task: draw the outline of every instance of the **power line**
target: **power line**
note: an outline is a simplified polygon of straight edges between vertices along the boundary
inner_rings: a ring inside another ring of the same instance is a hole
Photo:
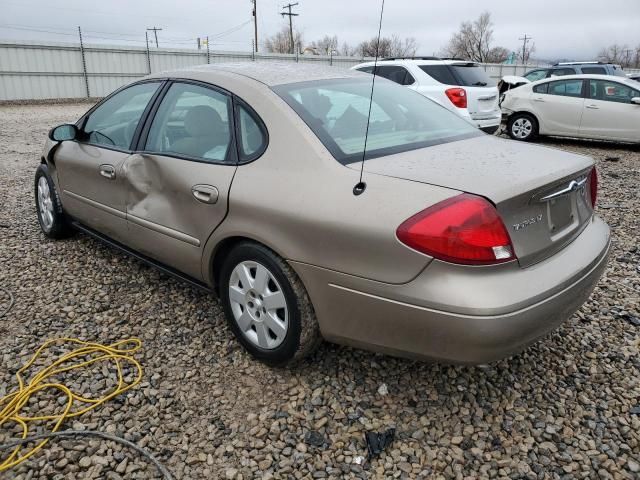
[[[292,23],[292,17],[300,15],[296,13],[292,13],[292,7],[297,6],[298,2],[295,3],[290,3],[281,8],[284,10],[288,8],[288,12],[281,12],[282,17],[289,16],[290,45],[290,52],[288,53],[294,54],[294,41]]]

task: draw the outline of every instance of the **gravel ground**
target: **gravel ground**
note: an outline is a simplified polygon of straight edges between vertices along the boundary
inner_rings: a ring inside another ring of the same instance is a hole
[[[238,478],[539,478],[640,478],[640,329],[639,294],[640,289],[639,212],[640,148],[583,142],[544,140],[556,147],[592,155],[598,160],[601,182],[599,212],[614,229],[614,250],[608,270],[589,302],[560,329],[519,355],[485,368],[443,366],[409,361],[326,344],[295,369],[270,369],[250,359],[232,338],[217,302],[206,294],[179,283],[81,234],[66,241],[47,241],[39,231],[34,210],[33,176],[47,128],[63,121],[76,119],[88,106],[84,105],[0,107],[0,285],[14,294],[16,304],[0,322],[0,396],[15,387],[13,374],[45,339],[64,335],[107,343],[135,335],[144,341],[138,358],[146,369],[142,385],[68,424],[67,428],[96,429],[128,438],[156,454],[179,479]],[[9,479],[156,478],[157,472],[137,455],[106,440],[55,440],[43,452],[2,477]],[[363,467],[358,459],[366,454],[363,432],[396,427],[396,442],[378,459]],[[78,377],[77,386],[89,393],[113,382],[113,375],[98,368],[94,377]],[[0,291],[0,313],[8,302],[6,294]],[[0,443],[9,437],[7,430],[0,432]],[[40,407],[52,406],[43,398]]]

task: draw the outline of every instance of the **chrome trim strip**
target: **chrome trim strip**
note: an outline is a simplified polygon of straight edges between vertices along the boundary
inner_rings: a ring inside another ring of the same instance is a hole
[[[118,210],[75,193],[63,189],[63,193],[74,199],[106,212],[115,216],[119,218],[126,219],[126,215],[125,212]]]
[[[566,187],[562,189],[552,193],[544,197],[540,198],[539,202],[543,202],[566,195],[581,188],[583,188],[587,181],[587,176],[579,180],[572,180]]]
[[[184,242],[196,247],[200,247],[200,241],[196,238],[179,231],[141,218],[127,213],[126,218],[133,223],[170,237]]]

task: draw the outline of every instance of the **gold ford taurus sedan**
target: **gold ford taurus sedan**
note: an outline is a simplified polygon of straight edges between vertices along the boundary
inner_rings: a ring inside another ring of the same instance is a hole
[[[515,353],[568,318],[588,297],[606,265],[610,240],[609,227],[594,214],[598,181],[592,158],[488,136],[424,96],[377,77],[371,103],[372,76],[333,67],[249,63],[235,65],[205,66],[154,75],[120,89],[90,110],[78,122],[52,128],[34,182],[39,223],[45,235],[57,239],[79,229],[189,282],[218,294],[233,333],[252,355],[270,364],[283,364],[306,354],[322,339],[384,352],[449,362],[484,363]]]

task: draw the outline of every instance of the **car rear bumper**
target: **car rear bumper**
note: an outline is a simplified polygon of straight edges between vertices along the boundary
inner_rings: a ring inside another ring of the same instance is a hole
[[[489,133],[493,133],[500,126],[502,118],[502,113],[498,109],[498,111],[491,115],[485,116],[471,116],[470,121],[474,124],[480,129]],[[492,131],[488,131],[492,129]]]
[[[610,242],[609,230],[605,223],[595,217],[578,238],[560,252],[538,264],[523,269],[514,262],[499,267],[459,267],[433,260],[421,274],[409,283],[400,285],[383,284],[302,264],[292,263],[306,285],[317,314],[323,336],[329,341],[396,355],[455,363],[479,364],[498,360],[517,352],[555,328],[575,312],[588,298],[606,266]]]

